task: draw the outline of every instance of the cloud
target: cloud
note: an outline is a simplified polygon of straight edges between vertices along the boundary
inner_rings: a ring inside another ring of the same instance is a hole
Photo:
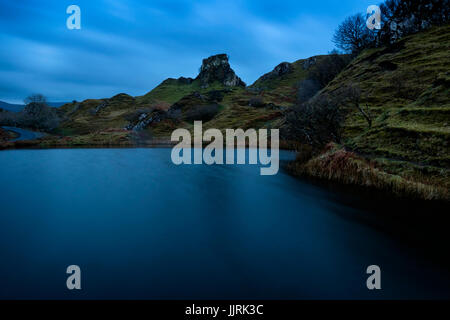
[[[290,1],[275,2],[266,0],[251,1],[179,0],[102,0],[100,5],[89,0],[76,0],[81,9],[82,30],[66,30],[65,23],[67,6],[72,3],[62,1],[40,0],[15,1],[5,0],[0,3],[0,39],[2,46],[0,53],[0,100],[20,100],[30,92],[41,92],[54,101],[66,101],[108,97],[123,91],[132,95],[143,95],[168,77],[195,76],[203,58],[213,54],[226,53],[230,54],[232,66],[240,77],[249,84],[282,61],[293,61],[313,55],[326,53],[333,48],[330,37],[337,24],[348,13],[366,1],[352,0],[342,3],[326,0],[320,2]]]

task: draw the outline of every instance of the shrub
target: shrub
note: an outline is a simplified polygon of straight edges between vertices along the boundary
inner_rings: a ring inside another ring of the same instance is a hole
[[[183,116],[182,115],[183,120],[190,122],[197,121],[201,121],[205,122],[209,121],[214,118],[214,117],[219,111],[219,107],[216,103],[211,105],[195,106],[185,112]]]
[[[265,106],[265,104],[262,98],[263,97],[257,96],[256,97],[252,97],[249,101],[249,106],[251,107],[260,108]]]
[[[0,124],[4,125],[20,127],[29,128],[45,131],[49,131],[53,130],[59,126],[60,120],[56,109],[47,106],[45,96],[38,94],[33,94],[24,100],[27,104],[25,108],[20,112],[15,113],[13,112],[2,112],[0,115]]]
[[[307,102],[295,106],[292,111],[286,115],[287,129],[287,134],[290,138],[297,139],[312,146],[322,146],[330,141],[340,141],[341,121],[342,123],[344,114],[341,108],[341,103],[338,96],[330,96],[326,94],[322,94],[314,97]]]
[[[299,103],[306,102],[310,99],[321,89],[321,85],[320,84],[317,80],[313,79],[306,79],[301,82],[300,82],[298,86],[297,97]]]
[[[349,57],[344,55],[340,55],[336,53],[332,53],[331,55],[325,57],[311,69],[310,73],[308,78],[303,81],[299,83],[298,87],[297,98],[300,103],[305,102],[312,98],[319,91],[326,86],[348,65],[349,61]]]

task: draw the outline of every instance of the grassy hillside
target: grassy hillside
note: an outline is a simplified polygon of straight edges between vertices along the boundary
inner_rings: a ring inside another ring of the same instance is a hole
[[[135,98],[125,94],[120,94],[108,99],[99,100],[93,99],[86,100],[82,102],[77,102],[64,105],[59,109],[63,112],[64,120],[56,133],[63,135],[73,135],[86,134],[113,128],[124,128],[128,122],[124,117],[137,108]]]
[[[283,110],[293,105],[296,101],[296,93],[299,82],[307,77],[310,71],[316,64],[320,63],[324,56],[320,56],[302,60],[290,64],[290,71],[283,75],[273,74],[268,78],[261,77],[252,85],[248,87],[239,86],[229,87],[218,81],[211,82],[206,88],[201,85],[200,79],[181,78],[177,79],[167,79],[154,89],[143,96],[132,97],[122,93],[109,99],[88,100],[66,104],[59,109],[65,119],[55,133],[59,135],[73,137],[82,135],[87,143],[94,135],[105,135],[116,130],[127,128],[134,113],[155,110],[168,111],[172,106],[183,103],[191,107],[200,107],[210,105],[212,101],[206,97],[212,94],[222,95],[220,101],[214,101],[219,107],[219,112],[209,121],[204,122],[204,128],[244,128],[278,127],[283,119]],[[152,123],[145,127],[143,131],[149,137],[168,138],[174,129],[182,127],[192,129],[192,122],[181,119],[173,119],[169,118],[156,123]],[[206,98],[201,101],[194,101],[189,97],[195,93]],[[251,105],[254,100],[260,101],[258,105]],[[182,107],[183,112],[190,108]],[[96,138],[95,144],[99,143]]]
[[[215,83],[207,88],[201,88],[200,81],[196,80],[191,83],[188,83],[182,80],[183,78],[179,79],[168,79],[162,82],[162,83],[145,95],[136,98],[138,103],[142,105],[150,104],[165,103],[169,104],[169,106],[174,103],[181,99],[185,96],[190,94],[194,92],[206,93],[212,90],[219,90],[224,89],[224,86],[219,83]]]
[[[450,177],[450,94],[450,26],[435,28],[407,37],[388,47],[365,50],[319,93],[331,96],[347,85],[357,85],[361,90],[361,105],[370,115],[372,122],[371,127],[359,110],[351,105],[343,106],[346,115],[342,130],[341,144],[332,144],[319,154],[305,148],[298,161],[290,166],[293,173],[382,189],[402,195],[409,195],[426,199],[449,199]],[[204,129],[217,128],[223,130],[229,128],[280,128],[285,122],[285,115],[296,102],[299,83],[319,70],[328,68],[330,59],[325,56],[318,56],[290,63],[283,63],[248,87],[241,84],[229,86],[222,79],[236,76],[229,65],[226,54],[205,59],[204,63],[219,57],[225,64],[207,75],[209,65],[201,65],[207,77],[168,79],[144,96],[132,97],[126,94],[119,94],[111,98],[69,103],[58,109],[63,121],[52,137],[48,136],[40,142],[41,146],[129,145],[162,142],[170,138],[172,131],[177,128],[192,129],[195,117],[204,119]],[[212,79],[205,85],[205,79]],[[317,155],[312,158],[306,154]]]
[[[387,48],[366,50],[326,87],[322,92],[331,94],[343,86],[356,83],[361,89],[361,105],[369,110],[373,120],[372,128],[356,108],[348,106],[348,112],[343,128],[343,146],[354,155],[366,160],[366,165],[388,174],[393,179],[404,179],[409,182],[419,182],[436,187],[435,191],[422,196],[426,198],[447,197],[450,184],[450,144],[450,26],[444,26],[407,37]],[[320,159],[314,159],[316,168],[320,166]],[[324,175],[320,170],[314,175]]]
[[[316,56],[306,59],[301,59],[289,64],[290,66],[290,70],[281,75],[272,74],[268,73],[259,78],[255,83],[250,86],[250,89],[258,90],[261,91],[267,101],[277,104],[285,105],[289,106],[296,102],[299,81],[306,79],[309,75],[310,71],[323,61],[326,56],[322,55],[323,56]]]
[[[347,145],[360,151],[380,156],[449,167],[450,115],[450,27],[446,26],[404,38],[393,47],[366,51],[353,61],[351,65],[332,82],[326,90],[331,91],[350,82],[357,83],[362,89],[362,104],[368,106],[374,120],[373,127],[369,129],[367,123],[357,110],[351,110],[344,126],[344,140]]]

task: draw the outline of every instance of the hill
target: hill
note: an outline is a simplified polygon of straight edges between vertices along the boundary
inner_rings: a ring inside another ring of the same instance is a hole
[[[0,109],[1,109],[14,112],[18,112],[22,110],[25,106],[24,105],[16,104],[12,104],[2,101],[0,101]]]
[[[204,120],[204,128],[243,128],[278,127],[283,118],[283,111],[296,103],[296,93],[299,82],[309,75],[310,71],[320,64],[324,56],[320,56],[283,64],[286,68],[275,67],[273,71],[263,76],[249,87],[237,76],[231,67],[227,55],[219,54],[203,60],[199,74],[195,79],[182,77],[175,79],[167,79],[150,92],[142,96],[132,97],[123,93],[110,98],[88,100],[66,104],[60,108],[64,121],[55,133],[63,136],[75,137],[78,142],[83,135],[82,143],[90,144],[90,140],[96,133],[103,132],[104,137],[108,136],[107,132],[127,131],[124,135],[133,143],[132,139],[139,132],[139,142],[142,143],[142,137],[168,139],[174,129],[182,127],[191,129],[194,120]],[[102,143],[97,138],[95,144]]]
[[[230,66],[228,56],[221,54],[204,59],[196,79],[188,78],[168,79],[143,96],[133,97],[123,93],[110,98],[68,103],[57,110],[63,122],[52,134],[38,143],[42,146],[71,146],[155,144],[155,141],[167,141],[175,128],[192,129],[193,120],[203,120],[205,129],[216,128],[223,130],[229,128],[279,128],[285,131],[288,116],[296,106],[302,103],[299,92],[303,90],[307,81],[323,80],[314,99],[336,95],[342,88],[356,86],[360,91],[359,103],[333,107],[343,110],[344,117],[340,125],[340,139],[329,138],[330,144],[323,149],[314,149],[301,139],[288,144],[300,150],[299,159],[289,167],[293,173],[385,190],[391,193],[429,199],[449,199],[450,175],[450,154],[448,142],[450,137],[449,69],[450,25],[430,29],[403,38],[382,48],[366,49],[348,64],[349,56],[317,56],[293,62],[283,62],[249,86],[245,85]],[[321,126],[320,122],[309,123],[309,127]],[[339,68],[332,68],[335,61],[339,61]]]
[[[450,151],[449,147],[450,135],[450,71],[450,26],[446,25],[406,37],[388,47],[365,50],[319,94],[332,95],[344,86],[357,85],[361,90],[360,105],[364,107],[373,119],[371,127],[359,109],[347,104],[345,121],[342,128],[342,140],[340,146],[330,146],[323,153],[306,163],[296,163],[295,169],[298,173],[327,178],[343,182],[361,184],[382,188],[402,194],[409,193],[428,199],[449,197],[448,191],[450,186]]]
[[[1,109],[14,112],[18,112],[22,111],[25,107],[25,105],[23,104],[12,104],[2,101],[0,101],[0,109]],[[58,108],[67,103],[65,102],[47,102],[47,104],[48,106]]]

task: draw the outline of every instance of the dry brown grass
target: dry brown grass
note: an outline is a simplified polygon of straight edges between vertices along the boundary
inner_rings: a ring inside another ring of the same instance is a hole
[[[391,174],[385,171],[375,162],[368,160],[335,144],[329,144],[321,154],[305,162],[301,158],[289,165],[289,170],[296,175],[318,178],[350,185],[356,185],[366,187],[373,188],[400,196],[405,197],[412,197],[427,200],[443,200],[450,201],[449,189],[430,179],[421,179],[420,182],[410,177]]]

